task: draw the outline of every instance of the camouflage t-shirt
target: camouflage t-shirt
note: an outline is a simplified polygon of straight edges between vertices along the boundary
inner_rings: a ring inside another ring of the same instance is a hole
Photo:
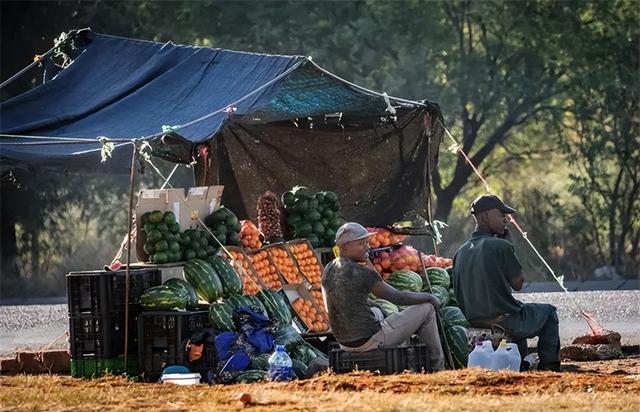
[[[363,266],[346,258],[336,258],[326,266],[322,278],[322,285],[332,329],[337,342],[347,346],[355,346],[348,343],[361,343],[375,334],[380,330],[380,324],[375,318],[371,309],[372,305],[368,295],[376,284],[383,280],[375,270]]]

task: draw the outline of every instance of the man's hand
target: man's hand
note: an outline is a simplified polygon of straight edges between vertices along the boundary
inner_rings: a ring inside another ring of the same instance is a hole
[[[427,303],[431,303],[435,309],[438,309],[440,305],[436,296],[430,293],[422,292],[399,291],[384,281],[380,281],[375,285],[371,291],[376,297],[386,300],[397,305],[406,306]]]
[[[437,311],[440,307],[440,302],[438,298],[434,295],[430,293],[427,293],[425,294],[429,296],[429,302],[427,303],[431,303]]]

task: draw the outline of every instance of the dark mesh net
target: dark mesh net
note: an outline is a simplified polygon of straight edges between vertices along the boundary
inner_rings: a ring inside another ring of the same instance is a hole
[[[304,185],[314,191],[331,190],[338,194],[344,218],[375,226],[385,225],[401,218],[409,211],[415,211],[426,217],[430,185],[430,173],[436,165],[438,149],[443,133],[440,113],[434,106],[430,109],[421,107],[399,111],[394,124],[380,122],[380,117],[343,117],[340,124],[329,124],[324,120],[301,120],[276,122],[264,124],[245,124],[231,121],[214,140],[204,181],[209,185],[220,184],[225,186],[223,203],[241,217],[255,219],[257,196],[268,190],[281,194],[296,185]],[[199,183],[203,180],[204,166],[201,161],[196,168]]]

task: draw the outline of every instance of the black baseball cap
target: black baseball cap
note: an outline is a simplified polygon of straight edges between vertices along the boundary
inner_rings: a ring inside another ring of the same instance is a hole
[[[488,211],[493,209],[497,209],[507,214],[513,214],[517,211],[504,203],[498,196],[492,195],[482,195],[474,200],[471,205],[471,214],[477,214]]]

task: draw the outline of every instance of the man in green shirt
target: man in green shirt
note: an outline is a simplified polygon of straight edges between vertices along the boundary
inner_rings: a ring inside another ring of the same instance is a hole
[[[512,243],[505,239],[507,232],[507,222],[506,215],[516,213],[515,209],[508,206],[499,198],[493,195],[483,195],[474,200],[471,206],[471,212],[476,222],[476,227],[469,240],[460,247],[454,256],[453,271],[454,292],[460,307],[472,326],[483,328],[490,328],[496,325],[503,327],[517,344],[522,358],[527,355],[527,338],[538,337],[539,370],[551,370],[558,371],[560,367],[560,347],[558,321],[555,307],[548,304],[523,303],[514,298],[512,290],[518,291],[522,288],[524,281],[521,265],[516,256]]]
[[[380,348],[397,346],[409,340],[414,333],[418,335],[419,341],[425,344],[429,353],[431,370],[444,370],[444,358],[439,338],[436,319],[439,302],[434,295],[423,292],[400,291],[383,281],[379,273],[367,265],[369,248],[368,241],[369,233],[361,224],[349,222],[340,227],[336,233],[335,241],[340,250],[340,255],[326,266],[322,278],[323,297],[327,308],[333,333],[343,350],[354,352],[364,352]],[[381,310],[368,298],[370,294],[398,305],[409,306],[404,310],[384,318]]]

